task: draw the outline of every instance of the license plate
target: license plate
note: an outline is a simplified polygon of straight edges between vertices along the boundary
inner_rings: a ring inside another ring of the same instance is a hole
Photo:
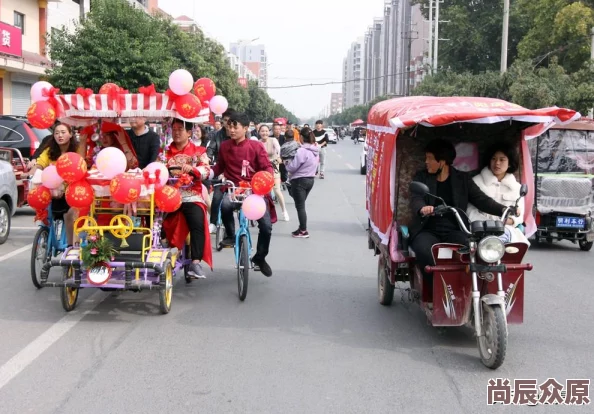
[[[557,217],[556,220],[556,227],[570,228],[583,229],[585,226],[585,218],[569,217]]]

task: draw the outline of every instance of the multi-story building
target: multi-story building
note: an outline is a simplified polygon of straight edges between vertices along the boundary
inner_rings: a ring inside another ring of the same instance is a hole
[[[197,33],[200,29],[198,23],[188,16],[183,15],[173,19],[173,23],[177,25],[183,31],[189,33]]]
[[[230,53],[239,57],[242,63],[250,69],[254,73],[258,75],[259,85],[263,87],[267,86],[268,74],[268,66],[267,57],[264,44],[253,45],[248,41],[241,40],[230,45]]]
[[[347,57],[345,61],[346,67],[343,75],[344,109],[365,103],[365,39],[362,37],[353,42],[347,54]]]
[[[237,73],[239,79],[245,79],[248,81],[253,80],[258,82],[259,77],[250,70],[241,60],[238,56],[233,54],[229,52],[227,55],[229,64],[232,69]]]
[[[342,111],[343,105],[343,94],[341,93],[332,93],[331,95],[330,108],[330,115],[333,115],[338,113]]]

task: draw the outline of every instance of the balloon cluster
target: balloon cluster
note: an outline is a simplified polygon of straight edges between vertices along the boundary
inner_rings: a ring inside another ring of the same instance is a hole
[[[272,174],[266,171],[260,171],[253,176],[251,182],[252,194],[250,195],[243,201],[242,210],[247,219],[252,220],[258,220],[263,217],[266,212],[267,203],[263,196],[269,194],[272,190],[274,186],[274,178]]]
[[[32,103],[27,112],[27,118],[29,122],[34,128],[43,129],[51,127],[55,122],[61,109],[61,107],[55,96],[59,93],[59,89],[54,88],[51,84],[45,81],[38,81],[31,87],[31,99]]]
[[[188,119],[197,117],[203,107],[208,107],[215,115],[221,115],[228,109],[228,102],[223,96],[215,95],[216,91],[216,87],[213,81],[208,78],[201,78],[194,82],[191,73],[184,69],[178,69],[171,73],[169,80],[169,87],[171,92],[174,96],[176,110],[181,117]]]

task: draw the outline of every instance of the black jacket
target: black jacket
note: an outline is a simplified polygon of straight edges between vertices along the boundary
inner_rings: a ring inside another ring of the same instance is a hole
[[[212,137],[208,137],[210,141],[207,150],[207,155],[211,162],[211,165],[216,163],[221,143],[226,140],[231,138],[227,136],[225,127],[220,129],[220,130],[216,131]]]
[[[502,215],[506,207],[498,203],[484,193],[481,190],[472,179],[471,175],[465,172],[459,171],[450,166],[450,179],[452,187],[453,207],[466,212],[469,203],[473,204],[480,210],[486,213],[498,216]],[[411,209],[415,218],[410,230],[411,240],[421,231],[426,223],[427,218],[420,215],[420,211],[424,206],[431,205],[436,206],[439,202],[432,197],[426,196],[425,197],[411,194]],[[437,190],[437,180],[436,175],[429,174],[425,169],[416,173],[413,181],[421,182],[427,185],[431,194],[436,194]],[[465,214],[461,214],[461,217],[466,220]]]

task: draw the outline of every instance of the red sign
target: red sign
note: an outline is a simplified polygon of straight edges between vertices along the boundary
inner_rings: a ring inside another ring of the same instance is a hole
[[[242,87],[247,88],[248,84],[248,82],[247,78],[238,78],[238,82]]]
[[[2,53],[22,57],[22,33],[20,28],[0,22],[0,53]]]

